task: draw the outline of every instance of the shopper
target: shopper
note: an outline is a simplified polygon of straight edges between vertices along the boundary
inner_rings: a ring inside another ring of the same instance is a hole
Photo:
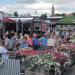
[[[36,33],[34,33],[33,36],[32,41],[33,45],[33,49],[36,50],[39,48],[39,44],[38,37]]]
[[[5,47],[8,51],[10,48],[10,42],[11,42],[7,34],[5,35],[4,44]]]
[[[47,33],[44,33],[42,37],[39,39],[40,45],[41,46],[47,46],[47,39],[48,41]]]
[[[2,57],[2,60],[8,59],[9,55],[8,54],[8,50],[4,47],[3,42],[0,42],[0,53]]]
[[[27,47],[29,47],[27,43],[27,37],[24,36],[22,40],[23,40],[23,41],[19,47],[19,49],[29,48]]]
[[[28,47],[32,47],[32,38],[27,34],[23,35],[26,37],[27,37],[27,44],[30,46]]]
[[[55,40],[54,35],[51,35],[47,41],[47,45],[48,49],[54,49],[54,48],[56,44],[56,38]]]

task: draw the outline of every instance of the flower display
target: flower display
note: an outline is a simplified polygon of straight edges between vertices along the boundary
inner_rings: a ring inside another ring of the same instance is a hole
[[[71,52],[73,51],[69,48],[74,48],[74,44],[68,44],[64,45],[58,46],[57,51],[53,50],[46,50],[40,51],[32,50],[24,51],[20,50],[18,53],[18,54],[23,55],[27,56],[26,57],[24,61],[23,62],[24,66],[25,64],[25,68],[29,70],[34,72],[38,71],[41,72],[42,70],[47,72],[51,72],[50,71],[62,73],[62,70],[65,69],[66,66],[71,66],[72,65],[72,61],[70,56],[70,52]]]
[[[58,63],[54,61],[52,61],[52,58],[54,58],[54,56],[49,53],[46,54],[33,55],[33,56],[29,56],[29,57],[27,57],[28,59],[25,60],[24,63],[28,69],[29,68],[30,70],[32,70],[32,71],[36,71],[36,70],[41,71],[42,69],[46,71],[48,71],[53,69],[55,69],[54,67],[56,66],[59,66]],[[27,62],[27,63],[26,63]],[[54,67],[53,67],[54,66]]]

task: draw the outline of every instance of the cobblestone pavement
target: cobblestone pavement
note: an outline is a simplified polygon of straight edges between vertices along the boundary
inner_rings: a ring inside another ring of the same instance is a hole
[[[75,65],[73,66],[66,71],[65,71],[63,75],[75,75]]]

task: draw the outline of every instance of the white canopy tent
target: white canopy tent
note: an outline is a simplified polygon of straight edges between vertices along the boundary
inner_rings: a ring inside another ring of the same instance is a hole
[[[21,22],[24,22],[33,20],[33,17],[29,17],[31,18],[9,18],[11,19],[17,22],[19,21],[17,20],[21,20]]]

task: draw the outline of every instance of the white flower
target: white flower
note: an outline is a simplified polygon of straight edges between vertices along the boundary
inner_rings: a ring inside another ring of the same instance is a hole
[[[38,61],[38,63],[42,61],[40,58]]]
[[[43,62],[40,63],[43,64]]]
[[[62,66],[58,63],[56,63],[56,66]]]

